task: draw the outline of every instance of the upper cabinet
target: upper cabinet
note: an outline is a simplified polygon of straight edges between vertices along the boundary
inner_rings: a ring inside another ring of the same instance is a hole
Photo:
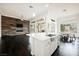
[[[45,18],[39,18],[41,19],[31,21],[30,24],[30,33],[55,33],[55,20],[52,19],[48,20],[44,19]]]
[[[45,20],[43,19],[39,19],[41,20],[37,20],[36,23],[36,31],[39,32],[45,32]]]
[[[45,32],[45,24],[46,24],[44,19],[38,19],[40,20],[32,21],[30,23],[30,32],[33,33],[37,33],[40,32],[38,33]]]

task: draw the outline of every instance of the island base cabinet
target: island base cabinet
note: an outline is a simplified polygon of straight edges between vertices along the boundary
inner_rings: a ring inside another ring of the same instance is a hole
[[[39,40],[34,38],[30,39],[32,40],[31,49],[31,54],[35,56],[49,56],[53,54],[53,53],[56,49],[58,45],[57,43],[57,39],[55,39],[52,41],[49,40],[51,39],[43,40]]]

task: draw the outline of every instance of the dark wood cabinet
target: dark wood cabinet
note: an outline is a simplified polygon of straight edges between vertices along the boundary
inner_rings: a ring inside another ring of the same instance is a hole
[[[21,34],[23,34],[27,33],[25,34],[29,33],[29,21],[23,20],[25,21],[20,20],[20,19],[6,16],[1,16],[1,25],[2,31],[2,35],[5,35],[9,34],[7,35],[11,34],[9,35],[14,34],[19,34],[17,35]],[[23,30],[20,32],[17,31],[18,27],[17,28],[17,24],[22,24],[24,26],[21,28],[19,28]]]

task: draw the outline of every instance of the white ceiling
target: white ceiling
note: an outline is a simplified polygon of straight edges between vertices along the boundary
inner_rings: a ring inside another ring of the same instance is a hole
[[[22,18],[26,20],[33,18],[33,13],[37,14],[35,15],[38,16],[48,13],[48,10],[50,14],[51,12],[52,17],[58,17],[70,15],[74,14],[78,14],[79,12],[79,4],[77,3],[68,3],[70,4],[66,3],[50,3],[52,4],[48,3],[50,4],[44,3],[0,3],[0,12],[2,15],[6,15],[18,18],[21,18],[22,20]],[[33,8],[29,8],[30,5],[34,7]],[[63,11],[65,8],[66,11],[65,12]]]
[[[50,9],[50,13],[54,16],[52,17],[61,17],[70,15],[79,14],[79,4],[75,3],[61,3],[57,4],[50,4],[49,9]],[[64,11],[65,8],[66,11]]]

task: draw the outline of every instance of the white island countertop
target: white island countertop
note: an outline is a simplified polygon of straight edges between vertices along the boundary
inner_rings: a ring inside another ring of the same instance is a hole
[[[33,38],[40,40],[46,40],[51,38],[55,38],[57,35],[52,34],[55,36],[50,37],[48,36],[44,33],[34,33],[32,34],[25,34]]]

